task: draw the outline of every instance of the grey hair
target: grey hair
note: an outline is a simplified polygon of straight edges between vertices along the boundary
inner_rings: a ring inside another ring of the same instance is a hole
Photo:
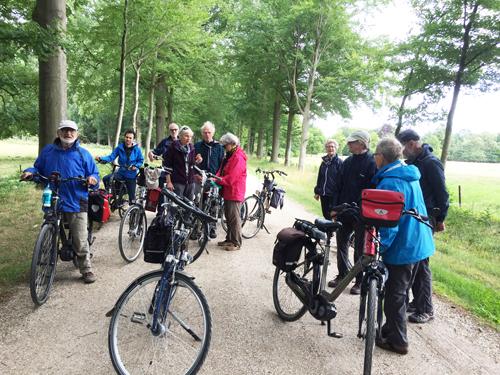
[[[193,131],[187,126],[182,126],[181,128],[180,126],[179,134],[179,138],[185,134],[185,133],[189,133],[191,137],[192,135],[193,137]]]
[[[403,147],[400,142],[396,139],[387,137],[380,140],[376,147],[376,152],[381,154],[388,163],[391,163],[401,158],[402,158],[402,153]]]
[[[235,135],[229,132],[221,136],[220,143],[224,145],[229,144],[233,144],[239,146],[240,142],[239,138]]]
[[[333,139],[328,139],[325,143],[325,147],[329,144],[333,144],[337,150],[339,146],[337,141]]]
[[[201,132],[202,131],[206,128],[209,128],[214,134],[215,132],[215,127],[213,123],[209,121],[205,121],[207,122],[204,122],[201,128]]]

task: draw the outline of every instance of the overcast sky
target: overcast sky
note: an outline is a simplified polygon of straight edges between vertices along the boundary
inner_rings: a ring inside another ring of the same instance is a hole
[[[474,132],[500,132],[500,92],[483,94],[479,93],[470,94],[461,90],[454,118],[454,131],[468,129]],[[385,36],[394,41],[404,40],[409,33],[416,31],[416,18],[405,0],[395,0],[390,4],[381,8],[381,11],[365,17],[359,21],[365,28],[362,33],[366,36]],[[368,106],[363,105],[358,108],[352,110],[352,119],[344,120],[337,116],[328,116],[326,120],[318,119],[312,122],[327,136],[333,135],[340,127],[345,126],[370,129],[377,128],[387,123],[395,124],[395,120],[391,119],[391,114],[387,108],[381,108],[374,113]],[[439,102],[439,107],[447,112],[451,104],[451,95]],[[420,124],[418,129],[424,132],[431,130],[436,126],[431,124]],[[446,118],[439,123],[445,126]]]

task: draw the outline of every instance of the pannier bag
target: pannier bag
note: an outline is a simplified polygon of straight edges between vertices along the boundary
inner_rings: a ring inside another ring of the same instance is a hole
[[[373,225],[377,227],[392,227],[397,226],[402,214],[404,207],[404,193],[389,190],[367,189],[363,189],[361,196],[361,216],[366,224]]]
[[[172,231],[172,226],[166,226],[161,224],[161,220],[158,220],[155,218],[150,225],[147,230],[144,243],[144,247],[143,251],[144,255],[144,261],[148,263],[163,263],[167,250],[170,245],[170,238]]]
[[[302,249],[306,242],[306,236],[304,232],[294,228],[284,228],[278,233],[273,252],[273,265],[282,270],[288,272],[296,268]]]
[[[270,202],[270,206],[274,208],[278,208],[282,209],[284,202],[285,192],[286,191],[282,189],[277,187],[272,191],[272,194]]]
[[[109,202],[109,194],[107,194],[106,190],[101,189],[89,192],[88,209],[88,215],[90,220],[97,222],[103,223],[107,222],[110,216],[111,212]]]
[[[140,167],[139,170],[139,172],[137,176],[137,185],[140,186],[144,187],[146,186],[146,182],[145,169],[144,167]]]
[[[161,195],[161,189],[157,188],[155,189],[151,189],[147,190],[147,195],[146,200],[145,209],[149,211],[156,212],[157,207],[159,199]]]

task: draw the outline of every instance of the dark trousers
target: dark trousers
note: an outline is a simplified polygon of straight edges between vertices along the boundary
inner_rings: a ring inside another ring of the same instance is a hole
[[[431,314],[433,313],[432,294],[432,275],[429,264],[429,258],[426,258],[417,263],[414,269],[414,279],[413,284],[411,287],[414,298],[414,302],[416,309],[417,313],[426,313]]]
[[[129,202],[135,202],[136,186],[136,180],[135,178],[131,179],[122,178],[115,174],[115,180],[120,181],[124,181],[126,185],[129,198]],[[103,177],[103,182],[106,188],[107,189],[108,189],[110,181],[111,178],[113,174],[109,174]]]
[[[330,209],[331,211],[332,202],[334,197],[330,196],[320,196],[320,200],[321,204],[322,212],[325,219],[331,220]]]
[[[392,344],[406,347],[408,346],[407,331],[407,319],[406,315],[407,303],[407,293],[411,282],[412,272],[415,264],[397,265],[392,265],[386,264],[388,271],[388,278],[385,285],[385,291],[384,312],[386,321],[382,328],[382,337]]]
[[[226,200],[224,203],[224,214],[227,221],[227,230],[226,241],[235,244],[233,245],[241,246],[242,242],[241,229],[241,219],[240,215],[241,207],[242,203],[237,201],[230,201]]]
[[[344,277],[349,272],[349,260],[348,256],[349,242],[350,237],[353,232],[355,237],[354,242],[354,262],[357,262],[363,253],[364,241],[364,224],[357,222],[350,222],[346,220],[342,223],[343,225],[336,234],[337,250],[337,263],[338,273],[340,277]],[[355,283],[358,285],[362,282],[362,271],[356,277]]]

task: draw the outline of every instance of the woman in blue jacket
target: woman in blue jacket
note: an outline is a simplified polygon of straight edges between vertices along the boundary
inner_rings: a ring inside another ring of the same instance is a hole
[[[144,161],[144,159],[141,148],[134,142],[135,136],[135,132],[130,129],[125,132],[124,138],[124,142],[119,144],[113,151],[111,154],[103,157],[97,157],[96,160],[101,162],[111,162],[118,157],[119,170],[115,174],[116,179],[125,181],[127,188],[130,203],[135,202],[136,183],[136,179],[138,172]],[[104,176],[103,181],[106,187],[108,185],[112,175],[112,174]]]
[[[405,355],[408,351],[408,342],[406,328],[407,291],[411,281],[412,270],[416,263],[432,255],[435,250],[431,229],[409,216],[402,216],[397,226],[392,228],[381,228],[379,232],[381,240],[381,252],[383,260],[389,272],[389,276],[386,285],[384,308],[386,321],[382,328],[382,337],[377,339],[376,345],[384,349]],[[405,198],[405,209],[415,208],[421,215],[427,215],[426,209],[419,181],[420,173],[415,166],[404,164],[400,159],[402,155],[402,146],[396,139],[386,138],[380,141],[374,154],[378,170],[373,180],[378,189],[397,191],[403,193]]]

